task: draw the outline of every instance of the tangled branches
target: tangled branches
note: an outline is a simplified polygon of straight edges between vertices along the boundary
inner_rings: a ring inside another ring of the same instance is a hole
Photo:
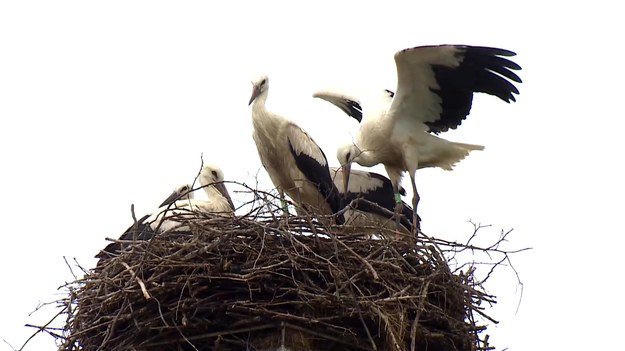
[[[282,348],[293,350],[489,350],[488,336],[484,336],[485,326],[478,325],[474,313],[491,321],[480,306],[483,301],[494,303],[495,297],[485,293],[474,277],[472,267],[462,271],[450,269],[446,254],[478,248],[421,236],[398,241],[383,239],[398,235],[395,231],[377,240],[366,239],[362,232],[371,228],[328,227],[307,216],[285,218],[276,214],[276,210],[264,204],[245,215],[237,217],[201,214],[184,219],[184,230],[159,234],[150,240],[133,243],[129,249],[101,263],[83,277],[66,286],[70,294],[61,302],[66,320],[62,333],[53,333],[59,338],[61,351],[96,350],[272,350]]]

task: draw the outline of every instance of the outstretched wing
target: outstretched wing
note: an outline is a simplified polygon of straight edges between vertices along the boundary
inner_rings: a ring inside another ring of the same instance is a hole
[[[515,101],[515,95],[520,93],[512,82],[522,83],[515,70],[520,70],[521,66],[506,58],[517,54],[504,49],[461,45],[420,46],[402,50],[395,54],[398,81],[397,90],[390,109],[390,114],[395,118],[415,118],[425,123],[434,134],[458,127],[470,112],[474,93],[485,93],[496,96],[505,102]]]

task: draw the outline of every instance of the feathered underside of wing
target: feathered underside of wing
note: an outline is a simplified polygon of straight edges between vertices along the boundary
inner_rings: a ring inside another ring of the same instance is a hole
[[[412,48],[400,51],[395,56],[397,66],[398,82],[397,94],[393,104],[399,118],[417,118],[427,125],[431,132],[438,133],[457,128],[470,112],[474,93],[484,93],[495,96],[506,102],[515,101],[515,94],[520,94],[513,82],[521,83],[521,79],[513,71],[522,69],[519,65],[505,57],[515,56],[513,51],[497,48],[457,45],[442,45]]]

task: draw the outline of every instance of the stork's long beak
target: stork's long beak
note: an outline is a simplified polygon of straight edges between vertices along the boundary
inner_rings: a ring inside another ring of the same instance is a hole
[[[192,188],[188,184],[184,184],[175,189],[160,205],[159,207],[161,207],[169,205],[178,200],[182,200],[189,199],[193,197],[193,192],[188,191]]]
[[[235,210],[235,207],[232,201],[228,191],[223,182],[218,183],[214,184],[215,188],[226,198],[230,206],[233,211]]]
[[[253,89],[251,97],[249,101],[248,106],[251,105],[251,104],[260,93],[260,86],[255,84],[253,84]]]
[[[347,195],[349,187],[348,189],[350,175],[351,169],[351,162],[347,162],[349,163],[345,163],[342,167],[343,179],[344,192],[343,193]]]

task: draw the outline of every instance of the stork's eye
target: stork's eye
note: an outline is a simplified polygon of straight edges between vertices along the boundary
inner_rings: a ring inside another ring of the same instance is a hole
[[[217,180],[218,176],[218,175],[216,171],[214,170],[213,169],[212,174]]]
[[[349,161],[351,158],[351,152],[348,152],[346,156],[346,160]]]

